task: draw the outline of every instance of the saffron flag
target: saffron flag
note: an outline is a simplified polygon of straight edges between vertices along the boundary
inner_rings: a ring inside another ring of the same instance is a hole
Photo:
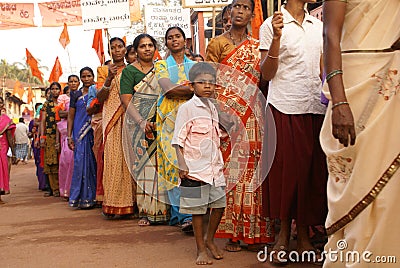
[[[64,27],[59,38],[59,40],[60,44],[63,46],[64,50],[66,47],[70,42],[69,36],[67,28],[67,24],[65,23],[64,22]]]
[[[125,45],[127,45],[127,41],[126,36],[123,36],[122,39],[124,41]]]
[[[33,92],[31,87],[28,88],[27,103],[29,104],[31,103],[34,96]]]
[[[24,94],[24,89],[21,83],[17,80],[16,80],[13,91],[13,95],[18,96],[19,99],[21,99]]]
[[[56,57],[55,63],[52,70],[48,80],[50,83],[54,82],[58,82],[59,80],[59,79],[63,73],[61,65],[58,57]]]
[[[97,55],[100,61],[101,65],[103,65],[105,60],[104,55],[103,41],[102,34],[102,29],[96,29],[95,32],[93,40],[92,47],[96,52]]]
[[[263,22],[263,14],[261,0],[255,0],[254,16],[251,23],[252,29],[252,37],[256,39],[259,39],[259,29]]]
[[[29,65],[31,69],[32,75],[36,77],[43,83],[42,73],[39,69],[38,67],[38,63],[37,61],[32,55],[26,47],[26,61],[27,65]]]
[[[162,60],[162,58],[160,54],[159,53],[158,49],[156,49],[154,54],[153,59],[154,61],[158,60]]]

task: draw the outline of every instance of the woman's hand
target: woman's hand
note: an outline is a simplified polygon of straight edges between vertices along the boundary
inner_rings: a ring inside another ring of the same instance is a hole
[[[353,115],[349,105],[340,105],[332,109],[332,133],[335,138],[342,144],[346,147],[350,144],[351,145],[355,144],[356,137],[354,121]],[[350,140],[348,139],[350,135]]]
[[[68,138],[68,146],[70,150],[74,151],[75,147],[74,142],[72,138]]]
[[[57,153],[60,153],[61,151],[61,147],[59,142],[56,142],[55,146]]]
[[[272,20],[272,24],[274,36],[274,38],[280,38],[282,35],[282,30],[284,26],[283,21],[283,16],[282,12],[276,11],[273,16]]]
[[[155,130],[155,126],[154,123],[150,122],[146,120],[143,120],[140,124],[140,128],[141,128],[143,132],[148,133],[149,133]]]
[[[118,66],[112,63],[111,62],[108,66],[108,75],[107,79],[111,82],[117,74],[118,68]]]
[[[44,138],[40,138],[40,147],[43,148],[45,147],[46,141]]]

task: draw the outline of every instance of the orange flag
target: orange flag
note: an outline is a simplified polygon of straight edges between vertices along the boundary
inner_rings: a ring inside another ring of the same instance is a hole
[[[127,43],[127,41],[126,36],[123,36],[122,40],[123,40],[126,45]]]
[[[43,73],[39,70],[38,66],[38,62],[37,61],[32,55],[26,47],[26,63],[30,66],[32,74],[32,75],[36,77],[43,83],[43,79],[42,77]]]
[[[259,39],[259,29],[263,22],[263,14],[261,0],[255,0],[254,16],[252,20],[251,27],[252,25],[252,37],[256,39]]]
[[[162,60],[162,58],[160,54],[159,53],[158,49],[156,49],[154,54],[153,59],[154,61],[158,60]]]
[[[51,84],[53,82],[58,82],[60,77],[63,73],[61,65],[58,57],[56,57],[55,63],[52,70],[48,80]]]
[[[34,96],[33,92],[31,87],[28,88],[27,103],[29,104],[31,103]]]
[[[96,29],[95,32],[92,45],[92,48],[95,49],[97,55],[100,61],[101,65],[103,65],[105,60],[104,57],[103,39],[102,36],[102,29]]]
[[[21,99],[24,93],[24,89],[20,82],[17,79],[16,82],[14,86],[13,93],[13,95],[18,96],[19,99]]]
[[[67,29],[67,25],[68,24],[64,23],[64,27],[62,32],[59,38],[59,40],[60,44],[63,46],[64,50],[66,47],[70,42],[69,35]]]

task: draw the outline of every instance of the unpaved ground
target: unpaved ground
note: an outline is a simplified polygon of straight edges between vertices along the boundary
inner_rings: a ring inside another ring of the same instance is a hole
[[[165,226],[138,227],[137,220],[106,220],[102,218],[100,209],[86,210],[77,210],[68,207],[66,202],[54,197],[43,197],[43,192],[37,190],[37,183],[33,161],[31,159],[28,165],[13,166],[10,185],[11,189],[11,195],[1,197],[7,203],[0,206],[0,267],[142,267],[195,267],[194,262],[196,254],[193,236],[183,234],[177,227]],[[219,261],[214,261],[213,267],[274,267],[267,263],[261,263],[257,260],[256,253],[243,250],[237,253],[225,252],[224,259]],[[292,265],[285,267],[312,267],[309,265]],[[222,247],[226,241],[218,239],[217,243]]]

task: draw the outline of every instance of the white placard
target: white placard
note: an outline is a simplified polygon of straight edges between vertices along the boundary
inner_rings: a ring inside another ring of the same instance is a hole
[[[82,17],[82,21],[84,30],[99,29],[110,28],[129,27],[131,24],[130,19],[129,0],[81,0]]]
[[[186,8],[196,8],[213,7],[224,6],[229,4],[232,0],[182,0],[182,6]]]
[[[145,12],[145,16],[146,32],[150,35],[154,37],[164,37],[166,30],[170,27],[175,26],[179,26],[184,31],[187,38],[191,38],[190,19],[190,9],[184,9],[180,6],[162,6],[146,5]]]

